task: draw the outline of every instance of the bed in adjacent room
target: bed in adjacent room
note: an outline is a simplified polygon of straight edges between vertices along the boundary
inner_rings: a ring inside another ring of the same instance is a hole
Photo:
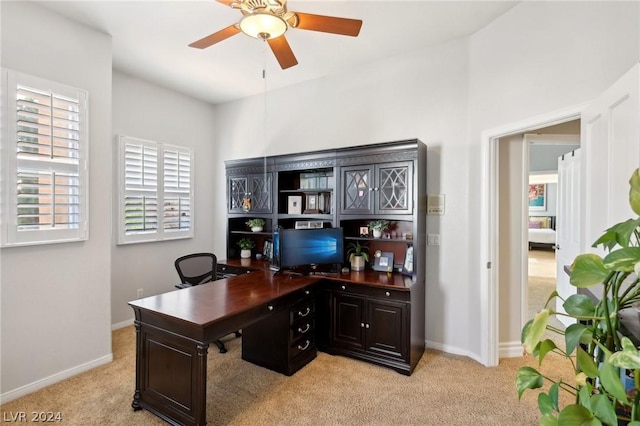
[[[529,216],[528,235],[528,239],[529,249],[536,248],[555,249],[556,241],[555,216]]]

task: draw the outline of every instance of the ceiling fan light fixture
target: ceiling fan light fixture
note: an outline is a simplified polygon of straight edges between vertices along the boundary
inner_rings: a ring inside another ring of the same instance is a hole
[[[259,39],[264,40],[276,38],[282,36],[287,31],[288,27],[287,23],[280,17],[269,13],[263,13],[257,12],[244,16],[239,24],[240,30],[247,35]]]

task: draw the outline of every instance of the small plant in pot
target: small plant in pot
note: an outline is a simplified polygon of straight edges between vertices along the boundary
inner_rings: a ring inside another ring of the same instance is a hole
[[[362,244],[358,241],[350,243],[347,247],[347,254],[348,254],[351,267],[351,270],[356,271],[361,271],[365,269],[365,263],[369,261],[368,251],[368,247]]]
[[[607,254],[603,257],[593,253],[580,254],[575,258],[570,271],[570,283],[579,289],[589,289],[594,298],[580,292],[562,300],[565,313],[555,311],[548,307],[551,301],[560,297],[556,290],[551,293],[544,308],[523,327],[522,340],[525,350],[535,356],[541,365],[547,354],[554,352],[567,360],[575,372],[575,377],[553,379],[528,366],[520,368],[516,377],[516,386],[519,397],[528,389],[540,389],[545,381],[550,385],[547,392],[539,391],[538,404],[541,414],[540,425],[568,426],[579,425],[619,425],[640,426],[640,353],[637,348],[640,344],[640,335],[637,330],[640,302],[640,217],[635,217],[611,226],[592,246],[601,246]],[[640,176],[637,168],[630,180],[629,202],[633,212],[640,216]],[[563,315],[577,321],[564,330],[548,325],[551,315]],[[565,348],[559,348],[552,340],[543,338],[545,329],[565,336]],[[560,391],[573,395],[573,403],[562,407],[559,401]]]
[[[253,219],[249,219],[246,223],[247,226],[249,226],[252,232],[258,232],[262,231],[265,224],[265,220],[261,218],[251,218]]]
[[[252,239],[248,238],[241,238],[237,243],[241,250],[241,258],[250,258],[251,256],[251,249],[255,247],[255,243]]]
[[[380,219],[381,220],[373,220],[368,223],[368,227],[372,230],[374,238],[380,238],[383,232],[390,228],[389,227],[390,222],[388,220],[384,220]]]

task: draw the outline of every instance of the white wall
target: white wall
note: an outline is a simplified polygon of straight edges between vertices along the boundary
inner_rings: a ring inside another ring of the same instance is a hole
[[[217,146],[226,148],[218,153],[219,160],[361,144],[417,137],[429,146],[428,192],[446,194],[446,214],[438,219],[428,218],[428,233],[441,233],[441,246],[427,248],[427,338],[430,346],[478,358],[481,350],[479,301],[486,295],[480,295],[479,278],[487,259],[480,259],[480,198],[482,175],[480,136],[484,130],[581,103],[594,97],[639,60],[638,3],[584,2],[528,2],[520,4],[470,38],[412,52],[325,78],[267,94],[271,117],[267,141],[258,151],[251,148],[258,141],[265,141],[261,126],[248,126],[238,120],[239,114],[261,114],[262,96],[223,105],[217,109]],[[224,191],[224,173],[220,167],[215,190]],[[221,231],[225,220],[222,205],[215,213]]]
[[[110,37],[59,17],[31,4],[23,2],[1,2],[1,62],[3,66],[89,91],[90,192],[89,207],[89,240],[84,242],[1,249],[1,347],[0,368],[2,399],[15,397],[67,376],[111,360],[110,297],[111,275],[110,225],[111,219],[111,41]],[[24,36],[25,19],[38,24],[29,26],[30,36]]]
[[[157,86],[118,71],[113,71],[113,142],[118,135],[126,135],[163,143],[192,147],[195,155],[194,172],[195,192],[194,215],[195,237],[190,239],[116,246],[114,233],[111,264],[112,284],[111,304],[112,308],[112,322],[116,327],[131,322],[134,316],[127,302],[136,299],[136,290],[142,288],[145,297],[174,290],[174,285],[180,281],[174,266],[174,260],[184,254],[203,251],[218,253],[220,258],[224,258],[224,250],[214,251],[214,239],[225,242],[226,234],[224,229],[214,233],[214,221],[210,213],[220,205],[225,206],[225,194],[215,192],[212,184],[217,166],[213,140],[214,134],[213,107],[209,104]],[[113,224],[117,223],[114,215]]]
[[[470,146],[477,159],[470,164],[470,206],[479,205],[482,170],[479,141],[482,131],[580,104],[594,98],[638,62],[640,55],[640,2],[526,2],[520,4],[471,37],[470,50]],[[470,209],[470,220],[474,222],[470,235],[473,263],[469,280],[473,280],[484,272],[483,267],[488,259],[479,259],[480,226],[477,211]],[[475,332],[467,344],[475,354],[481,349],[480,332]],[[479,303],[468,306],[473,324],[480,324]],[[469,284],[471,300],[481,300],[487,296],[479,293],[479,285]],[[507,340],[517,340],[520,336],[510,336]]]

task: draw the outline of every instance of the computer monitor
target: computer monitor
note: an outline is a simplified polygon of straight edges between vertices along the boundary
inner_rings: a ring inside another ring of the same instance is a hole
[[[272,268],[277,270],[301,268],[320,265],[341,265],[344,259],[343,228],[323,228],[321,229],[275,229],[274,234],[274,251],[272,261]]]

